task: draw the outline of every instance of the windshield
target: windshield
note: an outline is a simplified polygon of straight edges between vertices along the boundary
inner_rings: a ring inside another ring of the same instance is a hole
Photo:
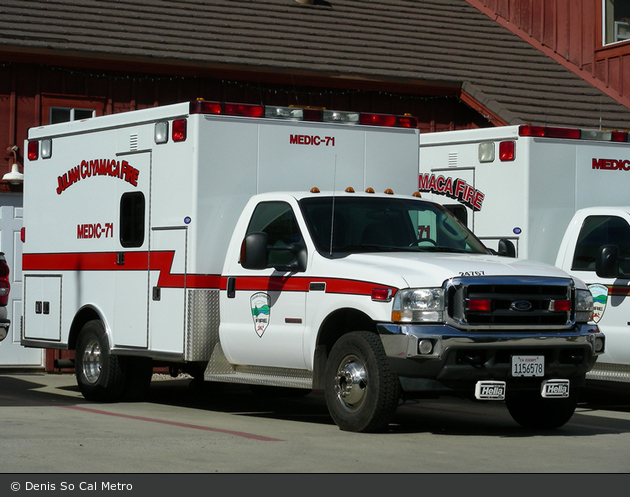
[[[331,256],[362,252],[381,252],[385,251],[487,253],[486,247],[448,211],[440,206],[417,199],[352,197],[314,197],[302,199],[300,205],[304,216],[317,249],[321,254]],[[332,222],[333,214],[334,203],[334,225]]]

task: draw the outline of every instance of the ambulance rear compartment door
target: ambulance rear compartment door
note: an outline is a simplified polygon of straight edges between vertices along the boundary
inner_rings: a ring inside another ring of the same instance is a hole
[[[59,342],[61,338],[61,283],[62,279],[60,275],[26,275],[24,279],[25,293],[24,325],[25,339],[39,339]]]

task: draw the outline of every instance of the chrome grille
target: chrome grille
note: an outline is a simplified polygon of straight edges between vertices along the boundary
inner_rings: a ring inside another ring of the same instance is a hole
[[[460,277],[449,281],[446,286],[447,311],[448,321],[456,327],[470,329],[514,329],[518,328],[531,330],[536,328],[555,329],[565,329],[574,325],[574,291],[573,282],[570,278],[532,277]]]

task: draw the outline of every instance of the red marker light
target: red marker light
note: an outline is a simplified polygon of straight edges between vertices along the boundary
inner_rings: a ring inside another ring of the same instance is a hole
[[[491,301],[488,299],[470,299],[468,302],[468,310],[470,311],[487,312],[491,310]]]
[[[371,297],[373,301],[390,301],[392,296],[392,290],[387,288],[373,288],[372,290]]]
[[[552,300],[550,303],[550,310],[554,311],[563,312],[567,312],[571,310],[571,301],[569,300]]]
[[[511,161],[515,160],[515,141],[504,141],[499,143],[499,159],[502,161]]]
[[[172,132],[172,138],[174,142],[181,142],[186,140],[187,128],[187,121],[184,119],[181,119],[173,121]]]
[[[37,160],[39,156],[39,142],[37,141],[32,141],[28,143],[28,145],[27,156],[29,160]]]

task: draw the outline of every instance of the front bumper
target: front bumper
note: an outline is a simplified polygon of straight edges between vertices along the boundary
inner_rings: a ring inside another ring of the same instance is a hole
[[[434,380],[450,386],[459,382],[471,382],[482,380],[528,381],[511,377],[511,356],[516,355],[543,355],[545,364],[545,378],[581,378],[594,366],[598,355],[604,352],[605,338],[596,325],[578,324],[568,330],[539,330],[535,331],[521,330],[474,331],[457,329],[449,325],[403,325],[379,324],[378,329],[391,367],[401,378],[413,378]]]

